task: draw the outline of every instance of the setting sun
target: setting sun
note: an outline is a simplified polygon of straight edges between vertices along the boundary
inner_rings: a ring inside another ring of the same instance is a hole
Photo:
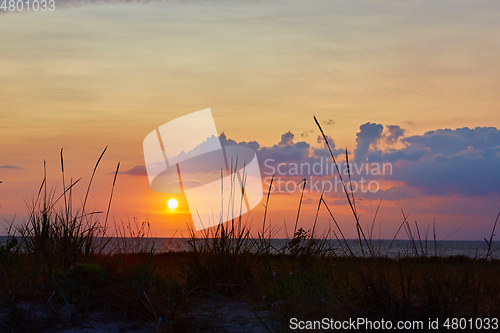
[[[171,209],[173,209],[177,208],[178,204],[177,200],[175,199],[170,199],[167,204],[169,205],[167,206]]]

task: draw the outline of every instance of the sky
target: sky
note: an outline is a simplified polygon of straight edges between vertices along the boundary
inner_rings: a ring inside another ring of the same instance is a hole
[[[11,220],[20,225],[26,217],[26,204],[40,188],[46,160],[49,187],[61,194],[62,181],[59,151],[63,148],[66,180],[83,178],[74,188],[75,207],[82,201],[95,164],[104,148],[108,147],[99,166],[90,193],[88,207],[103,212],[107,208],[117,162],[121,162],[109,215],[118,224],[135,218],[150,221],[152,233],[159,237],[186,236],[192,222],[184,195],[159,193],[151,190],[144,167],[143,142],[146,135],[163,124],[196,111],[210,108],[222,144],[248,146],[256,151],[266,192],[272,175],[293,190],[282,194],[277,187],[270,195],[268,218],[279,238],[294,228],[301,191],[291,186],[306,178],[308,187],[319,181],[335,182],[336,177],[323,171],[319,176],[293,170],[294,164],[325,165],[332,162],[312,116],[316,116],[331,144],[337,161],[344,161],[346,148],[354,165],[353,181],[372,181],[379,191],[354,191],[362,226],[371,226],[379,204],[374,238],[392,238],[405,214],[423,230],[435,222],[438,239],[482,240],[488,238],[500,208],[500,119],[498,111],[500,99],[500,3],[496,1],[322,1],[270,0],[248,1],[208,0],[190,1],[57,1],[54,12],[0,12],[0,123],[0,227],[5,229]],[[325,199],[347,237],[356,237],[355,224],[342,190],[325,193]],[[298,225],[311,229],[321,193],[320,186],[305,192]],[[243,218],[254,226],[254,233],[262,222],[264,201]],[[327,230],[332,221],[324,206],[318,213],[318,229]],[[375,172],[376,165],[391,164],[391,173]],[[180,201],[177,209],[168,209],[166,202],[173,197]]]

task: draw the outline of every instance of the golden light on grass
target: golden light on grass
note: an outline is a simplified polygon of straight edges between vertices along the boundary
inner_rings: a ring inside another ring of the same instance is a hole
[[[167,204],[170,209],[174,209],[178,207],[178,202],[177,200],[172,198],[173,199],[169,199]]]

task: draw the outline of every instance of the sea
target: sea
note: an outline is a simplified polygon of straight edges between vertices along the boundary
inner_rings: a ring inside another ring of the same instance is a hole
[[[500,241],[493,241],[490,248],[486,241],[468,241],[446,240],[431,241],[387,240],[363,240],[361,246],[358,240],[351,239],[345,240],[330,239],[323,241],[322,247],[330,253],[339,256],[346,256],[352,253],[357,256],[369,256],[373,254],[377,256],[393,258],[413,257],[422,255],[446,257],[455,256],[465,256],[471,258],[481,258],[500,259]],[[105,244],[103,253],[112,253],[118,251],[129,253],[154,251],[155,253],[185,251],[193,250],[193,243],[198,247],[206,245],[209,240],[201,238],[194,241],[189,238],[130,238],[126,237],[120,238],[95,238],[95,244]],[[284,239],[271,239],[265,241],[270,244],[271,252],[276,253],[282,251],[288,253],[290,240]],[[242,245],[250,251],[258,251],[260,240],[254,239],[246,239]],[[5,245],[8,236],[0,236],[0,245]],[[229,246],[236,246],[235,242]],[[308,241],[303,239],[302,244]]]

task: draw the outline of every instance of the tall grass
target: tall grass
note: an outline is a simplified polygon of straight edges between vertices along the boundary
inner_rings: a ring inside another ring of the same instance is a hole
[[[48,189],[45,161],[44,165],[44,177],[37,194],[31,201],[26,201],[29,215],[27,221],[17,228],[17,232],[20,236],[23,251],[27,254],[32,262],[39,262],[48,267],[50,272],[55,265],[62,268],[66,268],[76,261],[85,259],[100,252],[104,244],[96,240],[105,236],[107,228],[107,219],[102,226],[96,217],[103,212],[94,211],[86,212],[86,205],[89,193],[95,173],[106,150],[104,148],[96,163],[87,187],[85,198],[81,207],[77,208],[73,207],[73,189],[81,180],[72,181],[66,186],[63,151],[60,152],[61,162],[61,169],[63,189],[61,194],[57,196],[55,191]],[[57,205],[63,199],[63,206],[59,209]],[[115,179],[118,172],[118,168],[115,173]]]

